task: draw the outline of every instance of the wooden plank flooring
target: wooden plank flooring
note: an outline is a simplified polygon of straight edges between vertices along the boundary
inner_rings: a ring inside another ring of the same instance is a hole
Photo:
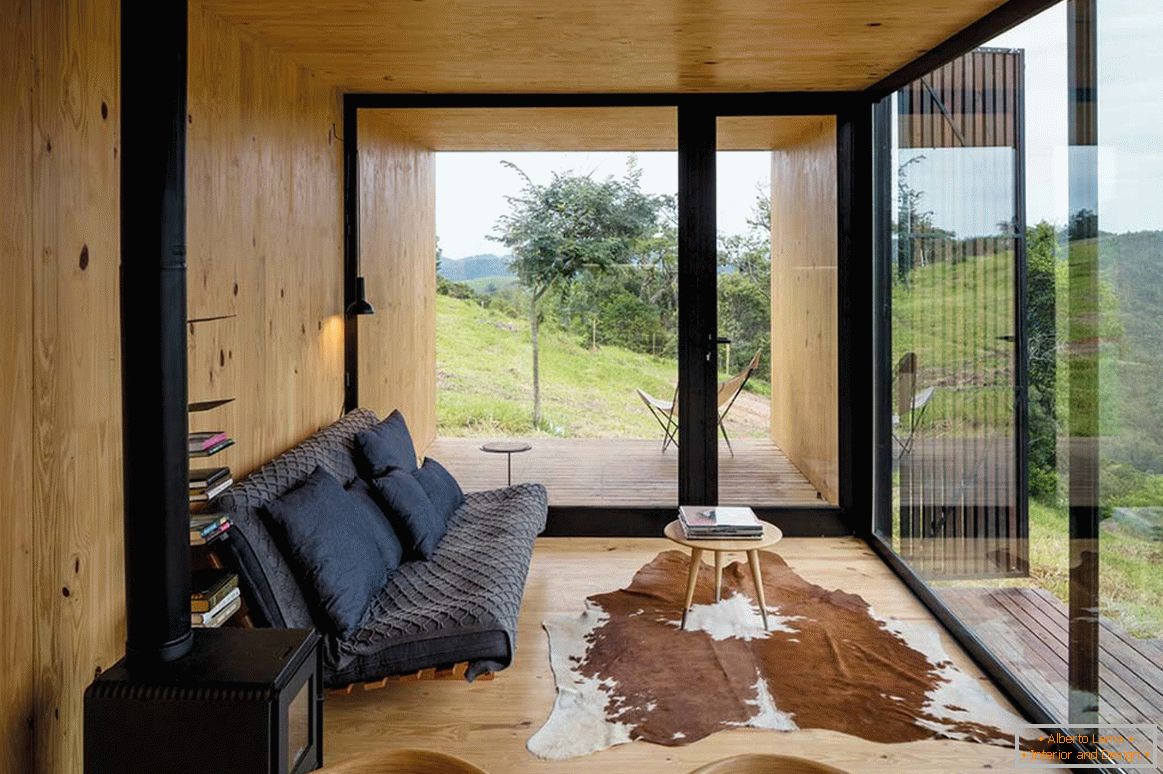
[[[396,747],[430,748],[458,755],[494,774],[513,772],[614,773],[687,772],[710,761],[745,752],[774,752],[816,758],[852,772],[882,773],[1007,771],[1013,768],[1013,749],[944,740],[892,745],[878,744],[834,732],[814,730],[786,733],[748,729],[724,731],[687,746],[669,748],[639,741],[564,762],[543,761],[530,755],[523,745],[545,720],[554,702],[554,684],[548,661],[547,638],[539,623],[548,615],[579,613],[585,596],[627,585],[636,569],[673,544],[661,539],[542,538],[537,542],[519,624],[518,646],[514,664],[489,683],[466,684],[453,681],[428,681],[396,684],[380,690],[326,698],[324,754],[331,764],[360,753]],[[939,625],[863,542],[852,538],[787,538],[777,546],[778,551],[806,580],[859,593],[881,614]],[[1004,700],[944,631],[940,639],[955,663],[977,678],[1004,705]],[[692,690],[698,690],[697,678],[692,677]]]
[[[547,485],[550,506],[677,506],[677,450],[672,447],[662,454],[660,440],[532,438],[533,450],[512,456],[513,482],[534,481]],[[720,500],[722,504],[816,506],[826,504],[812,485],[773,442],[763,439],[733,439],[734,458],[720,440]],[[504,454],[488,454],[479,450],[484,438],[439,437],[429,447],[426,453],[444,464],[468,492],[500,487],[506,484],[506,460]]]
[[[1068,609],[1063,602],[1044,589],[959,587],[939,589],[940,596],[966,623],[970,625],[1001,660],[1019,674],[1031,676],[1026,685],[1060,718],[1066,718],[1068,687]],[[1155,641],[1135,638],[1105,619],[1100,629],[1100,716],[1103,723],[1163,723],[1163,650]]]

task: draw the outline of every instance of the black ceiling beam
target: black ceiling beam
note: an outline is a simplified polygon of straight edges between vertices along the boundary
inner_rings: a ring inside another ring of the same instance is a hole
[[[948,62],[978,47],[984,43],[1059,2],[1061,0],[1009,0],[996,9],[884,78],[866,90],[865,97],[873,101],[877,101]]]

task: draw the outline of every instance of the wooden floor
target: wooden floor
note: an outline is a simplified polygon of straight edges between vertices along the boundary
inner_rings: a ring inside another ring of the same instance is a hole
[[[660,442],[646,440],[529,438],[533,450],[512,456],[513,482],[534,481],[547,485],[550,505],[623,506],[677,506],[677,450],[673,447],[662,454]],[[720,440],[720,503],[725,504],[814,506],[827,504],[810,483],[771,440],[743,439],[733,440],[734,458]],[[437,438],[425,452],[445,465],[467,492],[495,488],[506,484],[506,454],[484,454],[479,448],[485,439],[445,437]]]
[[[776,752],[819,759],[851,772],[885,773],[1007,771],[1013,769],[1013,749],[944,740],[886,746],[830,731],[778,732],[739,728],[716,734],[685,747],[665,747],[639,741],[564,762],[543,761],[526,752],[525,743],[549,715],[555,696],[546,636],[539,623],[548,615],[580,613],[585,596],[627,585],[636,569],[673,544],[661,539],[542,538],[537,543],[520,618],[518,647],[514,664],[492,681],[470,685],[454,681],[430,681],[396,684],[384,689],[326,698],[324,752],[329,763],[357,754],[394,747],[431,748],[464,757],[493,774],[555,772],[564,774],[686,772],[711,761],[745,752]],[[788,538],[778,545],[779,552],[797,572],[814,583],[860,593],[879,613],[913,621],[933,619],[865,544],[853,538]],[[1004,700],[944,632],[940,637],[954,662],[974,676],[1004,704]],[[698,690],[697,678],[692,676],[691,690]]]
[[[939,589],[941,597],[1015,673],[1028,677],[1027,686],[1063,721],[1067,716],[1068,668],[1068,608],[1050,592],[1036,588],[981,588],[959,587]],[[1102,621],[1100,633],[1100,715],[1102,723],[1163,723],[1163,648],[1158,641],[1138,639],[1107,621]]]

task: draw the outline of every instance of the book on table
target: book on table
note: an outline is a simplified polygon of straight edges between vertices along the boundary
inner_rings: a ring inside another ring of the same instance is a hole
[[[220,626],[233,615],[237,612],[241,605],[240,590],[236,587],[227,593],[223,599],[215,607],[204,613],[191,612],[191,623],[194,627],[211,628]]]
[[[679,510],[679,520],[685,536],[689,539],[758,539],[763,537],[763,524],[757,518],[752,509],[745,507],[702,507],[682,506]]]
[[[231,592],[239,588],[237,574],[225,569],[215,568],[206,568],[193,571],[191,575],[191,611],[195,613],[208,613],[222,603]]]

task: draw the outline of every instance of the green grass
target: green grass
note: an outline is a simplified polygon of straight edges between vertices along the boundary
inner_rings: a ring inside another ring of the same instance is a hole
[[[477,293],[488,293],[504,291],[513,288],[517,286],[517,278],[509,275],[499,275],[497,276],[489,276],[463,281],[461,281]]]
[[[437,295],[437,433],[446,436],[472,436],[489,435],[661,439],[661,431],[634,390],[638,388],[668,402],[672,397],[677,376],[676,361],[606,345],[592,351],[574,337],[548,324],[542,326],[540,363],[543,424],[535,428],[532,423],[532,359],[528,322],[466,300]],[[730,427],[733,437],[767,437],[766,425],[755,429],[739,422]],[[754,379],[748,389],[758,395],[770,395],[770,386]]]
[[[1112,618],[1136,637],[1163,637],[1163,573],[1158,569],[1163,563],[1163,543],[1147,540],[1124,531],[1115,523],[1105,521],[1102,526],[1099,546],[1100,602],[1103,615]],[[1035,584],[1052,592],[1064,602],[1068,601],[1069,535],[1068,514],[1064,508],[1052,508],[1036,502],[1030,502],[1030,549],[1031,579]]]
[[[528,323],[464,300],[437,296],[437,314],[438,432],[442,435],[552,435],[568,437],[618,437],[655,439],[661,432],[634,391],[635,386],[669,401],[677,375],[674,361],[648,356],[608,345],[592,352],[573,337],[544,326],[541,333],[541,372],[543,424],[539,429],[532,426],[532,362]]]
[[[1007,433],[1012,425],[1012,344],[997,338],[1013,332],[1012,256],[1006,253],[953,264],[939,263],[914,269],[908,283],[895,282],[892,290],[893,344],[894,359],[909,351],[917,353],[920,368],[919,387],[937,387],[925,416],[923,432],[929,437]],[[1100,595],[1103,614],[1138,636],[1163,637],[1163,544],[1126,533],[1113,523],[1104,521],[1100,538]],[[1017,582],[1045,588],[1065,602],[1068,598],[1069,526],[1065,507],[1029,502],[1031,578]],[[1095,414],[1103,436],[1113,438],[1126,431],[1121,420],[1120,368],[1111,341],[1119,341],[1118,301],[1108,287],[1103,287],[1099,313],[1089,334],[1104,342],[1099,352],[1100,377],[1090,406],[1078,406]],[[1071,354],[1068,310],[1068,265],[1062,260],[1056,264],[1057,383],[1055,392],[1060,436],[1067,425]],[[1103,473],[1104,496],[1127,500],[1138,491],[1141,504],[1159,505],[1153,478],[1142,472],[1115,480],[1108,464]],[[975,585],[1011,584],[1016,581],[967,581]]]

